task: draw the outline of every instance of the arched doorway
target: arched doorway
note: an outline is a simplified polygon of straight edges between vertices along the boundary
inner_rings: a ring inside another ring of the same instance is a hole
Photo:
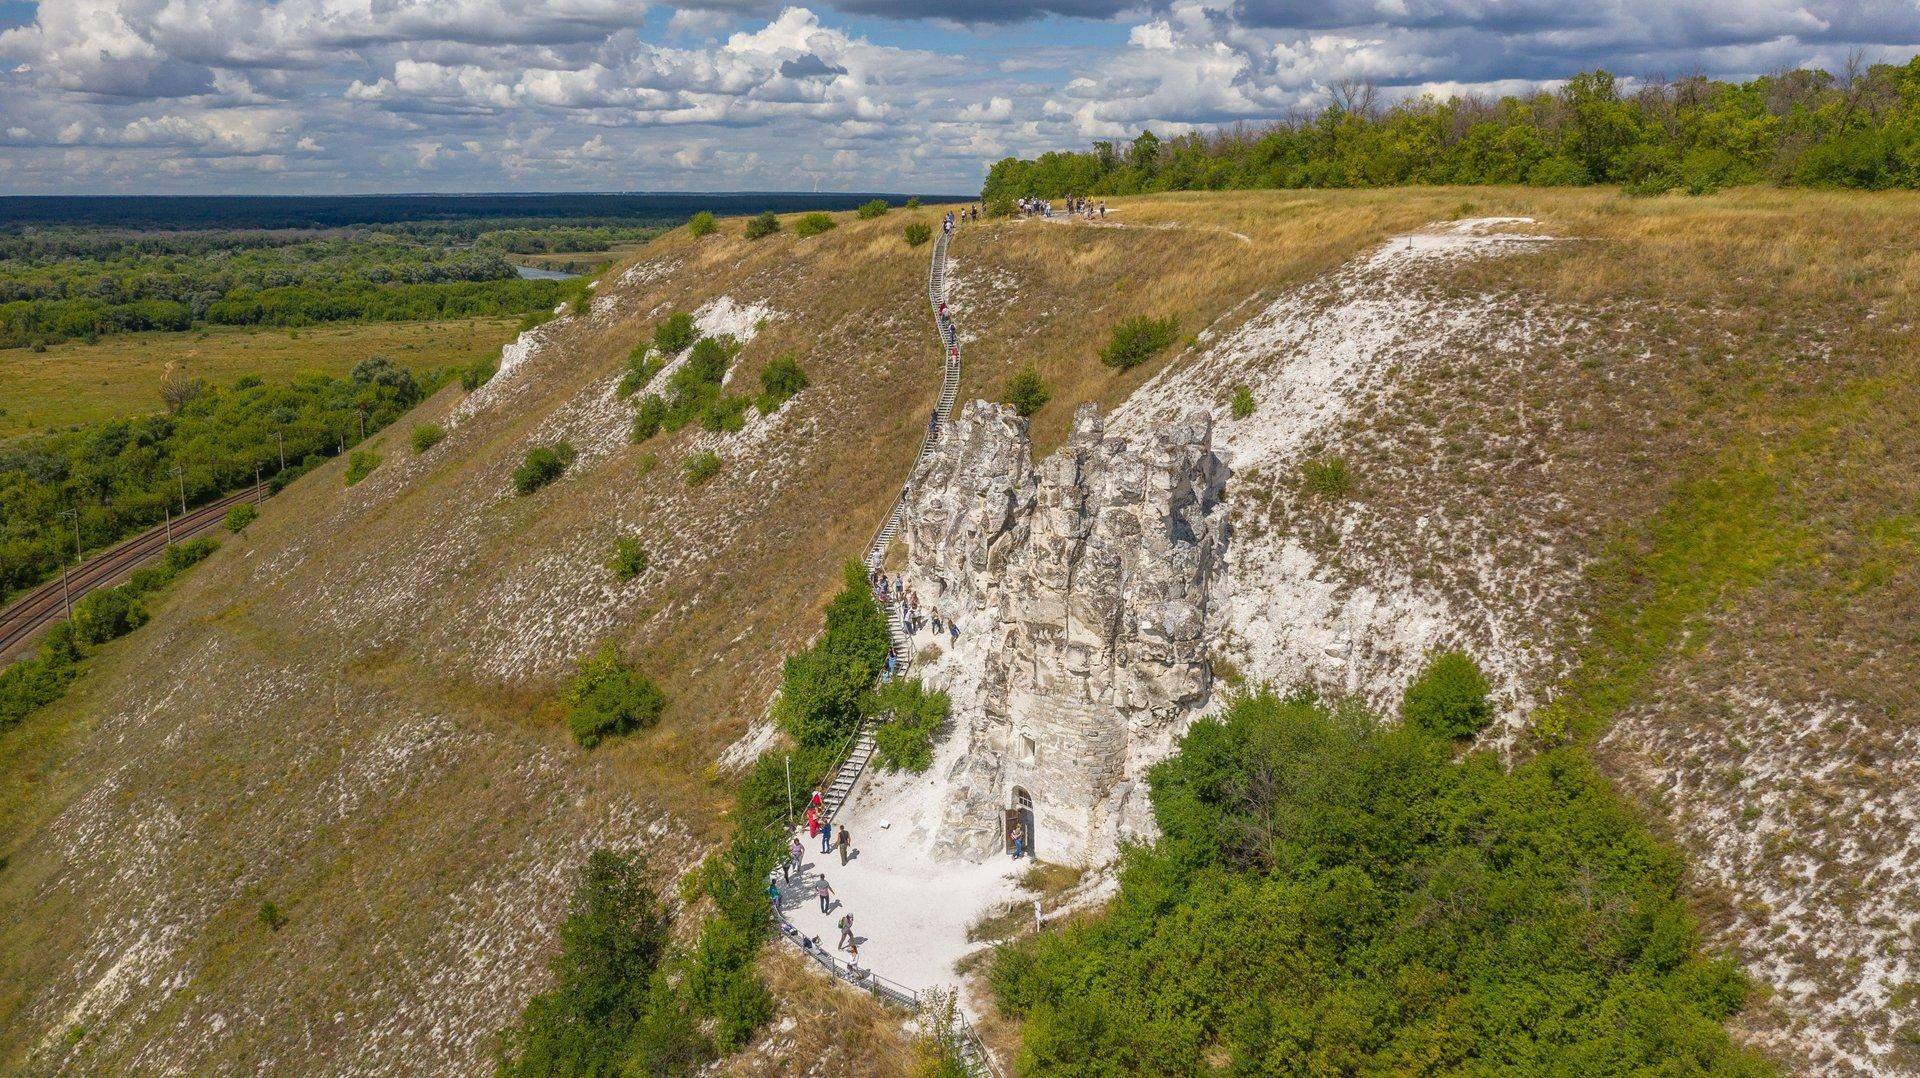
[[[1014,787],[1011,792],[1010,804],[1006,811],[1003,828],[1005,848],[1010,854],[1014,852],[1015,825],[1019,826],[1023,840],[1023,854],[1030,857],[1035,854],[1035,824],[1032,797],[1023,787]]]

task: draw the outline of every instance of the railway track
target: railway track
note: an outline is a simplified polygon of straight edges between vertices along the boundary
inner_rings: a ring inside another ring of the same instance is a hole
[[[94,588],[120,583],[138,568],[162,554],[168,542],[168,527],[163,524],[126,540],[88,559],[76,569],[36,587],[0,611],[0,666],[24,656],[40,633],[64,616],[68,602],[75,602]],[[254,497],[255,489],[249,488],[195,508],[172,522],[171,531],[174,542],[195,537],[219,527],[228,508]]]

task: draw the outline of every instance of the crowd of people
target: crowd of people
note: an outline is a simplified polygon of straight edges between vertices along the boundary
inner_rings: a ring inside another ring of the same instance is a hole
[[[877,569],[869,568],[869,582],[882,605],[894,605],[900,608],[902,624],[911,637],[929,629],[937,636],[945,634],[951,642],[957,641],[959,630],[956,621],[942,615],[938,607],[932,607],[923,612],[916,591],[904,585],[902,578],[897,573],[890,577]],[[890,655],[888,670],[892,673],[892,659]]]
[[[1105,217],[1107,210],[1104,202],[1098,202],[1082,197],[1069,195],[1063,199],[1066,216],[1091,220]],[[1019,212],[1026,216],[1054,217],[1054,206],[1051,200],[1024,196],[1016,201]]]

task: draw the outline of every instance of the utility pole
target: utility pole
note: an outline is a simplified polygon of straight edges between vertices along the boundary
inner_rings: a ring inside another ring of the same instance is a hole
[[[172,544],[171,527],[171,519],[170,504],[163,501],[163,512],[165,516],[166,544],[170,546]]]
[[[276,435],[278,443],[280,470],[283,473],[286,469],[286,461],[284,447],[284,429],[276,430]]]
[[[364,442],[366,435],[366,425],[367,411],[363,408],[358,411],[360,427],[360,440]]]
[[[62,572],[62,581],[63,603],[68,621],[72,619],[72,608],[67,564],[63,557]],[[80,557],[80,537],[78,515],[78,511],[77,507],[65,511],[63,515],[70,515],[74,518],[76,547],[76,562]]]
[[[261,464],[257,461],[255,465],[256,478],[254,494],[254,499],[256,505],[261,501]]]
[[[789,827],[793,825],[794,813],[791,777],[791,756],[789,753],[785,758],[784,764],[785,768],[788,809],[787,820]]]
[[[184,491],[184,470],[180,465],[176,464],[171,467],[171,473],[179,485],[179,495],[182,507],[183,519],[187,512],[187,506]]]

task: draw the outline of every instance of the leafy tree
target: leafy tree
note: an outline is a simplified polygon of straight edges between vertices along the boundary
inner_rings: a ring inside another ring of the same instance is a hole
[[[794,229],[796,235],[804,238],[821,234],[836,227],[836,223],[830,215],[822,212],[813,212],[802,215],[796,222]]]
[[[750,219],[745,227],[745,237],[750,240],[756,240],[772,235],[778,231],[780,227],[779,219],[770,211],[766,211]]]
[[[665,696],[653,681],[632,668],[623,660],[615,646],[609,640],[583,662],[568,686],[566,698],[569,708],[567,724],[576,742],[584,748],[593,748],[607,737],[624,735],[655,725],[666,704]]]
[[[1145,362],[1172,345],[1177,338],[1178,320],[1170,316],[1157,319],[1142,315],[1127,318],[1114,327],[1108,345],[1100,350],[1100,359],[1107,365],[1122,370],[1126,370]]]
[[[690,235],[695,238],[701,238],[714,232],[717,228],[717,219],[711,211],[701,211],[692,215],[687,224],[687,228]]]
[[[671,919],[652,884],[653,874],[642,854],[598,850],[589,856],[571,899],[568,916],[560,927],[560,951],[552,961],[553,987],[529,1000],[518,1023],[503,1034],[497,1072],[506,1078],[559,1075],[619,1075],[637,1029],[644,1024],[653,1028],[661,1000],[657,973],[670,941]]]
[[[1489,696],[1491,688],[1478,666],[1469,656],[1459,652],[1446,652],[1432,656],[1404,693],[1401,711],[1404,720],[1438,737],[1457,739],[1473,737],[1491,720],[1493,709]]]
[[[516,493],[522,496],[531,494],[559,478],[577,457],[576,451],[569,443],[562,441],[546,446],[539,446],[526,451],[522,464],[513,471],[512,482]]]
[[[923,773],[932,764],[934,739],[950,713],[950,701],[946,694],[926,691],[918,678],[892,680],[868,693],[859,704],[862,714],[886,718],[875,729],[875,753],[877,765],[884,769]]]
[[[1012,407],[1019,416],[1030,417],[1043,407],[1051,398],[1050,388],[1034,367],[1029,364],[1016,372],[1006,385],[1002,395],[1003,402]]]

